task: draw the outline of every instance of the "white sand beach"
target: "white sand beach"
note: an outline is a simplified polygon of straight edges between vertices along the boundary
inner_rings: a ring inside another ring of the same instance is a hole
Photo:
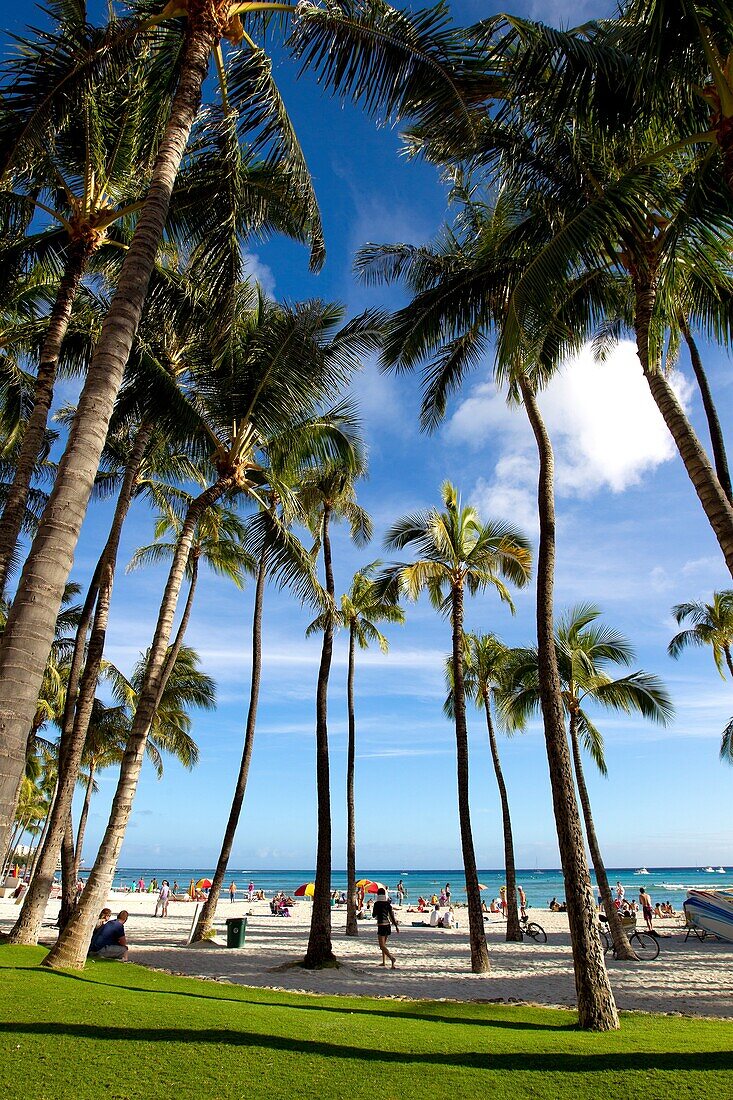
[[[217,911],[218,942],[193,948],[185,947],[195,909],[194,902],[171,902],[168,918],[154,918],[155,895],[112,893],[108,903],[115,913],[125,907],[131,914],[127,925],[130,961],[180,974],[280,990],[316,993],[495,1002],[525,1002],[572,1007],[575,997],[567,916],[535,908],[529,912],[549,933],[546,945],[505,943],[503,921],[493,916],[486,926],[492,973],[479,976],[471,973],[464,910],[457,910],[462,925],[456,932],[412,926],[422,915],[397,909],[401,933],[392,936],[391,947],[397,957],[397,970],[381,968],[374,923],[361,921],[359,938],[345,937],[345,909],[333,909],[333,947],[342,966],[316,972],[284,967],[305,954],[310,916],[310,902],[301,901],[293,907],[291,919],[271,915],[268,902],[221,901]],[[682,917],[655,921],[662,951],[654,962],[617,962],[606,956],[612,985],[620,1009],[733,1018],[733,944],[685,937]],[[246,943],[242,949],[226,949],[225,918],[247,915]],[[0,900],[0,929],[8,930],[19,910],[9,898]],[[52,942],[58,902],[49,903],[42,942]]]

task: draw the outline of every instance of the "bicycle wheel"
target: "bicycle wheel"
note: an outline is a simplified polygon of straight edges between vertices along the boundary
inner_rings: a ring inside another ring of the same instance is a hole
[[[529,922],[526,927],[526,935],[530,937],[535,943],[547,943],[547,936],[545,930],[538,924],[534,922]]]
[[[608,933],[601,929],[599,929],[599,933],[604,953],[605,954],[612,950],[612,942],[610,937]]]
[[[659,954],[660,949],[658,941],[656,937],[649,933],[636,931],[629,936],[630,943],[639,960],[646,961],[650,961],[656,959]]]

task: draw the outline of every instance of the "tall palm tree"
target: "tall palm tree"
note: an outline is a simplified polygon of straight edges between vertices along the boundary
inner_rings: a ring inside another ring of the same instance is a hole
[[[498,523],[482,523],[474,507],[462,505],[455,487],[446,481],[441,488],[443,512],[435,508],[403,517],[390,528],[385,538],[385,545],[394,551],[413,546],[418,557],[414,564],[398,563],[385,566],[381,580],[387,591],[399,592],[414,601],[426,590],[434,607],[450,620],[452,635],[451,667],[453,683],[453,711],[456,741],[458,802],[462,850],[466,881],[472,970],[477,973],[487,972],[490,966],[486,942],[470,816],[468,740],[467,733],[464,674],[464,594],[475,595],[491,586],[513,611],[511,596],[502,578],[521,588],[529,582],[531,560],[528,540],[517,529]]]
[[[323,636],[316,691],[316,770],[317,792],[317,841],[315,883],[308,945],[303,965],[309,969],[329,965],[335,961],[331,941],[331,843],[332,829],[330,799],[330,769],[327,719],[329,682],[333,648],[336,609],[331,539],[331,523],[343,520],[347,521],[352,540],[359,546],[370,542],[372,531],[371,519],[356,501],[355,482],[366,473],[366,460],[361,440],[354,436],[350,453],[306,474],[299,489],[299,505],[316,540],[314,551],[322,550],[325,582],[324,587],[328,605],[324,613]]]
[[[98,908],[110,886],[134,798],[151,721],[171,668],[169,648],[174,617],[199,520],[217,500],[242,498],[258,506],[263,502],[259,491],[268,487],[267,449],[297,453],[304,413],[314,415],[309,445],[313,454],[326,455],[335,450],[333,425],[315,419],[321,403],[340,390],[364,351],[373,349],[381,328],[372,316],[358,317],[337,330],[342,309],[313,302],[288,309],[260,300],[254,310],[236,310],[225,317],[212,319],[213,343],[204,348],[199,359],[192,358],[187,385],[192,404],[198,408],[201,425],[214,450],[210,464],[211,481],[187,506],[168,576],[106,831],[81,901],[65,930],[45,961],[50,967],[82,967]],[[272,523],[277,539],[271,558],[273,573],[311,593],[312,564],[284,526]]]
[[[672,608],[672,613],[678,624],[688,621],[694,625],[676,634],[668,645],[668,654],[676,659],[689,646],[710,646],[718,673],[725,680],[725,667],[733,679],[733,659],[731,653],[733,642],[733,589],[713,593],[713,603],[687,602],[676,605]],[[720,759],[733,765],[733,718],[723,730],[720,749]]]
[[[527,209],[509,189],[500,193],[495,205],[481,201],[456,171],[455,197],[460,207],[455,226],[444,229],[436,247],[378,246],[363,250],[359,262],[365,278],[390,282],[404,279],[414,298],[394,315],[385,340],[384,366],[405,370],[422,369],[425,386],[420,419],[425,430],[434,430],[443,420],[449,397],[458,390],[468,371],[487,356],[490,332],[503,333],[507,318],[507,306],[517,282],[554,229],[543,202]],[[535,439],[539,461],[538,490],[539,543],[537,561],[536,610],[543,722],[556,825],[568,910],[580,1027],[592,1030],[611,1030],[620,1026],[596,927],[597,921],[565,729],[562,694],[554,643],[554,576],[556,551],[553,447],[536,397],[563,358],[577,349],[578,337],[608,293],[608,284],[600,277],[579,280],[575,288],[557,300],[531,339],[523,334],[513,346],[501,340],[497,348],[495,375],[498,383],[506,383],[510,402],[521,400]]]
[[[609,665],[630,666],[635,652],[621,632],[597,624],[600,610],[592,605],[581,605],[570,610],[558,624],[556,646],[565,707],[569,720],[569,732],[576,778],[594,870],[611,931],[617,957],[627,959],[636,958],[614,904],[596,831],[582,765],[581,741],[603,776],[607,774],[602,736],[584,708],[589,703],[611,710],[637,714],[664,725],[674,713],[671,701],[659,677],[640,671],[613,680],[606,670]],[[538,652],[532,649],[514,652],[511,670],[511,681],[502,697],[502,711],[508,719],[519,725],[539,709]]]
[[[129,716],[123,706],[110,706],[96,698],[86,739],[82,761],[82,767],[86,769],[86,780],[84,788],[84,797],[75,839],[74,852],[73,881],[76,882],[82,861],[84,839],[92,795],[97,790],[96,777],[97,772],[119,764],[122,758],[126,737],[129,732]]]
[[[6,173],[14,171],[40,134],[41,140],[78,105],[79,91],[99,63],[114,71],[123,70],[133,57],[145,57],[152,102],[170,104],[147,191],[87,376],[54,488],[24,569],[0,657],[0,730],[8,748],[8,773],[0,777],[0,846],[10,822],[22,761],[22,730],[30,719],[45,659],[40,650],[50,644],[55,617],[95,478],[106,431],[139,322],[158,248],[163,234],[174,184],[199,106],[210,62],[214,58],[226,108],[238,113],[238,134],[259,154],[288,168],[302,193],[312,194],[310,177],[272,75],[272,63],[256,40],[275,12],[294,17],[291,49],[329,88],[395,118],[444,116],[465,119],[467,102],[452,70],[462,66],[470,78],[471,65],[463,66],[456,32],[447,27],[444,8],[411,19],[375,0],[359,6],[344,0],[343,6],[206,0],[180,9],[168,5],[151,16],[148,0],[138,0],[130,6],[144,14],[139,21],[118,21],[100,31],[85,23],[83,32],[72,40],[52,35],[34,46],[34,66],[17,64],[4,96],[5,115],[0,133],[0,165]],[[229,79],[222,55],[222,41],[243,46],[231,61]],[[317,240],[314,261],[323,257]]]
[[[517,905],[516,869],[509,802],[498,749],[492,705],[506,678],[507,667],[511,651],[493,635],[479,635],[471,633],[466,636],[464,644],[464,685],[467,698],[472,699],[478,708],[483,708],[485,714],[493,766],[499,792],[501,808],[507,893],[507,941],[522,942]],[[453,719],[452,664],[449,658],[446,664],[449,693],[444,710]]]
[[[382,653],[388,652],[388,641],[377,627],[377,623],[404,623],[404,610],[394,600],[393,594],[381,592],[373,579],[375,571],[381,563],[374,562],[355,573],[349,592],[341,597],[341,609],[333,613],[334,626],[348,629],[347,704],[348,720],[347,769],[346,781],[347,803],[347,900],[346,935],[358,936],[358,924],[356,914],[356,836],[354,789],[356,732],[354,690],[356,645],[363,650],[376,641]],[[306,636],[325,630],[328,625],[326,611],[308,626]]]

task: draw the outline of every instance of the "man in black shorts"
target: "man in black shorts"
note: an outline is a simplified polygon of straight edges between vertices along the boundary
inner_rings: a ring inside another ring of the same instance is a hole
[[[387,939],[391,932],[391,924],[398,934],[399,928],[391,903],[387,898],[385,888],[379,888],[376,900],[373,907],[373,915],[377,923],[378,943],[382,953],[382,966],[386,966],[386,960],[390,958],[392,970],[396,964],[395,956],[389,950],[387,946]]]

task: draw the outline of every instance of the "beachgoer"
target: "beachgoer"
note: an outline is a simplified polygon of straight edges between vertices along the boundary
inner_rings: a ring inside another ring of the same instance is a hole
[[[97,943],[99,936],[99,932],[112,916],[112,911],[108,908],[103,908],[100,912],[92,937],[88,951],[88,954],[93,954],[97,949]]]
[[[142,877],[138,880],[137,887],[138,892],[145,892],[145,882]]]
[[[248,901],[251,902],[253,898],[255,886],[254,881],[250,880],[248,891]]]
[[[108,920],[99,930],[95,952],[97,958],[104,959],[117,959],[126,962],[128,954],[128,945],[125,933],[125,923],[129,916],[127,911],[121,910],[115,920]]]
[[[402,907],[404,897],[406,893],[402,879],[400,879],[397,886],[396,890],[398,901],[398,905]]]
[[[616,888],[616,898],[619,903],[619,906],[623,904],[624,899],[625,895],[625,889],[622,885],[620,881],[617,881]]]
[[[502,915],[506,916],[507,912],[506,885],[502,885],[499,890],[500,898],[500,902],[499,902],[502,914]]]
[[[161,917],[166,917],[168,914],[168,905],[171,891],[168,880],[163,880],[156,903],[155,914],[156,916],[159,906],[161,909]]]
[[[520,907],[520,915],[522,919],[526,919],[527,915],[526,910],[526,895],[522,887],[518,885],[517,889],[519,897]]]
[[[492,898],[489,910],[492,914],[500,913],[501,911],[496,898]]]
[[[173,887],[172,889],[173,895],[177,895],[179,891],[179,885],[177,881],[178,880],[174,880]]]
[[[236,892],[237,888],[235,883],[233,880],[230,884],[229,889],[230,902],[234,904],[236,897]]]
[[[431,927],[439,927],[441,923],[440,920],[440,915],[439,906],[437,902],[430,913],[429,922]]]
[[[451,898],[451,894],[450,883],[446,883],[444,890],[445,897],[447,906],[450,906]]]
[[[396,964],[395,956],[390,952],[387,946],[387,939],[391,932],[391,924],[399,934],[399,927],[391,903],[387,898],[386,891],[380,887],[373,909],[373,913],[377,923],[378,944],[382,953],[382,961],[380,965],[385,966],[388,957],[391,961],[392,970]]]
[[[639,903],[641,906],[644,919],[649,932],[653,932],[653,907],[652,900],[645,887],[641,886],[639,894]]]

